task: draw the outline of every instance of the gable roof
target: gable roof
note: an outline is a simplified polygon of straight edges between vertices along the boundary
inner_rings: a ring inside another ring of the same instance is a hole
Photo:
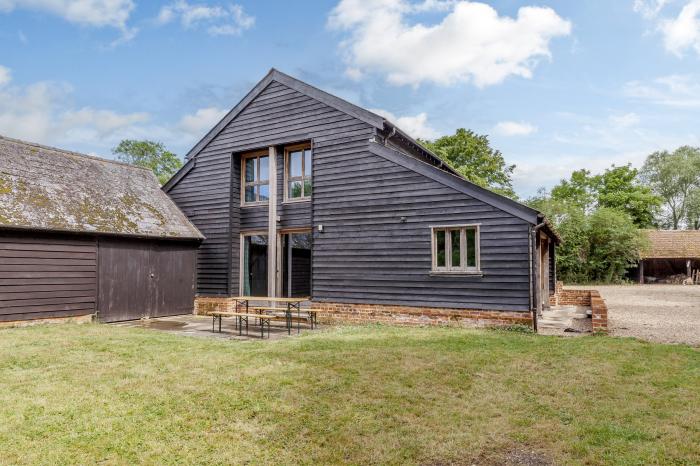
[[[149,170],[125,164],[0,136],[0,229],[7,228],[50,231],[79,232],[162,238],[203,239],[202,235],[161,189],[153,173]]]
[[[275,81],[345,113],[351,115],[383,132],[385,139],[398,138],[413,151],[418,152],[427,163],[417,158],[376,143],[369,144],[384,155],[394,152],[400,155],[401,159],[411,167],[422,167],[420,172],[452,187],[459,186],[459,190],[534,224],[545,221],[541,213],[523,204],[479,186],[467,180],[435,154],[385,118],[272,68],[263,79],[194,146],[186,155],[187,164],[162,187],[166,193],[178,183],[196,162],[195,156],[204,148],[232,121],[271,83]],[[558,243],[562,240],[549,224],[546,229]],[[378,146],[387,150],[382,151]]]
[[[650,258],[667,259],[679,259],[700,258],[700,230],[645,230],[645,234],[649,240],[649,247],[641,252],[641,257],[644,259]]]

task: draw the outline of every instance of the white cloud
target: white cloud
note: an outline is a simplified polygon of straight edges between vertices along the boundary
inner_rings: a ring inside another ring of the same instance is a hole
[[[670,75],[657,78],[649,82],[637,81],[631,81],[626,83],[623,88],[623,92],[626,97],[641,100],[648,101],[655,104],[681,108],[695,108],[700,107],[700,78],[696,75]]]
[[[0,87],[1,87],[7,84],[11,81],[11,73],[10,69],[0,65]]]
[[[664,37],[664,44],[667,50],[678,56],[682,56],[683,52],[688,48],[692,48],[698,53],[700,53],[700,0],[693,0],[685,4],[676,18],[662,20],[659,24],[659,28]]]
[[[669,0],[634,0],[633,6],[633,10],[637,13],[641,14],[644,18],[650,19],[655,18],[660,12],[669,2]]]
[[[537,127],[531,124],[524,122],[507,121],[503,121],[496,124],[494,128],[494,133],[504,136],[526,136],[534,133],[537,131]]]
[[[207,32],[212,35],[239,35],[244,31],[254,26],[255,17],[246,14],[242,6],[235,4],[230,4],[226,6],[201,4],[191,4],[184,0],[179,0],[171,4],[162,7],[157,18],[158,24],[167,24],[179,18],[181,25],[187,29],[196,29],[203,25],[207,25]]]
[[[137,30],[126,25],[132,11],[135,7],[133,0],[0,0],[0,13],[9,13],[16,9],[24,9],[42,12],[58,16],[72,23],[93,27],[113,27],[122,32],[122,38],[114,42],[113,45],[130,40],[136,35]],[[20,33],[20,39],[24,42],[22,38],[24,34]]]
[[[423,112],[413,116],[398,116],[388,111],[380,109],[371,109],[371,111],[387,119],[396,125],[410,136],[415,138],[434,139],[440,135],[437,131],[428,124],[428,118],[427,113]]]
[[[131,12],[135,6],[133,0],[0,0],[0,12],[10,12],[15,9],[26,9],[45,12],[59,16],[68,21],[79,24],[97,27],[111,26],[120,29],[124,29]]]
[[[193,136],[201,136],[217,124],[229,110],[221,109],[214,107],[198,109],[195,113],[186,115],[182,117],[178,125],[182,130]]]
[[[94,109],[89,107],[73,108],[69,105],[71,89],[68,85],[45,82],[40,82],[25,86],[5,86],[0,89],[0,134],[41,143],[56,144],[71,142],[94,144],[115,137],[125,130],[141,125],[149,120],[149,115],[145,113],[121,113],[103,109]]]
[[[328,22],[330,28],[347,32],[348,36],[341,44],[348,67],[347,75],[359,77],[364,73],[375,72],[384,75],[390,83],[398,85],[418,85],[424,82],[431,82],[445,85],[460,82],[471,82],[480,87],[499,83],[511,75],[530,78],[539,58],[550,58],[549,41],[555,37],[571,34],[571,23],[561,18],[553,9],[544,7],[521,7],[516,18],[501,16],[491,6],[476,2],[427,0],[417,4],[404,0],[341,0],[331,13]],[[411,21],[409,16],[427,12],[442,12],[449,11],[438,24],[429,25]]]
[[[610,123],[614,126],[618,128],[628,128],[637,125],[641,121],[639,116],[632,112],[620,115],[611,115],[608,119]]]

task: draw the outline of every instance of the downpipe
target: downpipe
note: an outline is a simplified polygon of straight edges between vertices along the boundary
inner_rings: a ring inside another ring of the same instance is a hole
[[[531,260],[531,281],[530,285],[531,305],[531,311],[533,319],[533,330],[536,334],[538,330],[537,315],[537,292],[536,288],[537,278],[535,274],[536,270],[535,261],[540,259],[538,256],[536,259],[538,232],[547,224],[544,222],[538,224],[531,229],[531,237],[530,246],[531,252],[530,256]]]

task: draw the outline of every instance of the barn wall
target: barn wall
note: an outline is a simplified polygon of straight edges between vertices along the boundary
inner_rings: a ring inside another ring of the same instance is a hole
[[[93,314],[96,308],[97,282],[97,248],[95,239],[33,234],[0,234],[0,321],[10,321],[69,317]]]
[[[313,268],[313,300],[318,302],[379,304],[470,309],[528,311],[529,304],[529,223],[480,200],[458,191],[415,171],[368,151],[368,142],[357,139],[351,150],[338,151],[332,144],[319,144],[314,161],[314,226],[323,225],[323,233],[314,232]],[[455,276],[431,274],[431,225],[480,224],[481,276]]]
[[[349,115],[276,82],[272,83],[196,155],[196,165],[169,194],[208,238],[210,234],[198,221],[198,214],[190,210],[195,198],[203,210],[214,212],[209,205],[222,206],[210,219],[223,233],[205,241],[206,256],[199,254],[199,294],[225,293],[223,278],[228,277],[228,294],[237,294],[239,286],[240,231],[267,230],[267,206],[240,207],[240,154],[247,151],[304,141],[313,141],[313,202],[296,205],[282,204],[283,159],[278,159],[280,229],[314,225],[312,297],[315,301],[479,309],[529,311],[529,223],[521,218],[400,164],[374,154],[368,149],[375,132],[373,127]],[[481,227],[481,260],[483,276],[448,276],[431,274],[430,224],[480,223]],[[228,175],[228,180],[208,175],[210,165],[221,159],[220,170]],[[232,156],[230,168],[223,165],[226,153]],[[226,206],[222,183],[227,183],[225,190],[231,205]],[[228,271],[218,265],[228,257]],[[213,273],[218,277],[216,286],[210,286]],[[325,232],[319,233],[317,227],[322,224]]]

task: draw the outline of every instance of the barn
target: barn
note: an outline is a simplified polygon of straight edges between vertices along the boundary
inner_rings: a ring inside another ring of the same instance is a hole
[[[7,138],[0,136],[0,323],[42,319],[85,319],[96,316],[99,321],[110,322],[189,313],[193,311],[197,249],[204,238],[161,189],[152,171],[121,163]]]
[[[680,283],[689,279],[696,283],[700,283],[700,230],[644,230],[647,240],[647,247],[642,251],[637,273],[639,283]]]

